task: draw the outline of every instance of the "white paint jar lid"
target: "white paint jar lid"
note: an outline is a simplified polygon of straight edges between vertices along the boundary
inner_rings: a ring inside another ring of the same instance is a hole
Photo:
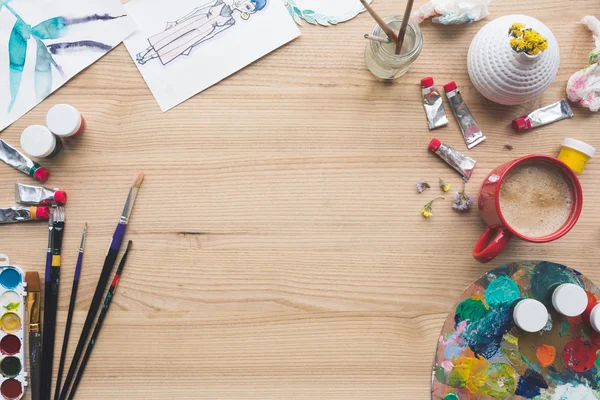
[[[26,153],[34,157],[41,157],[41,158],[49,156],[55,149],[57,144],[57,138],[51,133],[49,129],[41,125],[33,125],[28,127],[22,132],[20,140],[21,146]]]
[[[82,124],[81,115],[77,109],[67,104],[57,104],[48,111],[46,119],[46,123],[50,131],[58,136],[65,137],[71,136],[77,133]]]
[[[590,314],[590,323],[592,327],[595,331],[600,333],[600,304],[597,304],[592,310]]]
[[[573,317],[581,315],[587,307],[588,303],[588,298],[584,289],[577,285],[569,283],[565,283],[558,286],[554,291],[552,295],[552,303],[554,308],[561,314],[569,317]]]
[[[513,311],[513,318],[516,325],[523,330],[527,332],[533,333],[541,331],[546,325],[548,321],[549,314],[545,306],[540,302],[534,299],[523,299],[516,305]]]

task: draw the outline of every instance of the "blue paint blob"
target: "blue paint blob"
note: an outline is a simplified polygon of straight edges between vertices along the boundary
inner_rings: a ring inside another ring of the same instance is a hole
[[[524,397],[530,399],[532,399],[540,395],[542,389],[548,389],[548,385],[541,374],[530,369],[529,369],[519,379],[515,395]]]
[[[22,277],[20,273],[16,269],[12,268],[5,268],[0,274],[0,284],[4,287],[8,289],[15,289],[22,281]]]
[[[485,294],[485,300],[489,307],[496,307],[500,305],[508,305],[520,297],[520,292],[518,286],[513,280],[506,276],[501,276],[489,283],[489,285]]]
[[[482,319],[468,323],[463,336],[471,350],[478,356],[482,356],[487,359],[491,359],[499,352],[504,335],[513,327],[513,321],[511,313],[511,307],[508,305],[499,305],[496,309],[490,310]]]

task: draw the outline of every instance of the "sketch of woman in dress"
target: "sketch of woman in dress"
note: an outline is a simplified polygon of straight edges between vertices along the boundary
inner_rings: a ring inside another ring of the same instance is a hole
[[[267,0],[234,0],[230,6],[222,0],[215,0],[205,5],[196,8],[182,18],[174,22],[168,22],[165,30],[148,38],[149,47],[136,55],[136,61],[142,65],[157,57],[164,66],[181,55],[189,55],[193,47],[212,38],[235,25],[234,12],[238,11],[243,20],[249,19],[251,15],[263,9],[267,5]]]

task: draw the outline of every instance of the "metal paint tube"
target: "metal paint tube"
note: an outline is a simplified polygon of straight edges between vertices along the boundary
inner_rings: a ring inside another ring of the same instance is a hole
[[[548,124],[568,118],[575,117],[566,99],[564,99],[557,102],[541,108],[521,117],[515,119],[512,124],[513,128],[518,131],[530,129]]]
[[[28,221],[39,220],[48,220],[50,215],[50,211],[49,207],[44,206],[38,207],[33,206],[31,207],[20,207],[0,208],[0,224],[12,223]]]
[[[35,178],[43,183],[49,178],[49,172],[11,146],[4,141],[0,139],[0,160],[25,174]]]
[[[470,149],[481,143],[486,139],[466,104],[463,99],[461,94],[457,87],[456,83],[453,81],[445,85],[444,88],[447,97],[451,105],[452,110],[461,129],[467,147]]]
[[[436,154],[448,164],[463,176],[464,181],[468,181],[476,164],[476,161],[468,157],[462,153],[449,146],[442,143],[436,137],[429,143],[428,149]]]
[[[427,119],[428,126],[430,130],[448,125],[448,121],[443,103],[443,99],[439,91],[434,85],[434,80],[430,76],[421,80],[423,104]]]
[[[19,183],[15,183],[15,201],[20,204],[29,205],[65,205],[67,198],[66,192],[58,189],[53,189],[37,186],[27,185]]]

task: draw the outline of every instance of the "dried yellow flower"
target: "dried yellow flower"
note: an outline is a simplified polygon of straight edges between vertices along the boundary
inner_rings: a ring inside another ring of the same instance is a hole
[[[525,29],[526,24],[518,23],[514,23],[509,29],[509,36],[511,37],[510,44],[512,49],[517,52],[522,52],[534,56],[548,49],[548,43],[546,38],[531,28]]]
[[[439,183],[440,187],[444,192],[448,192],[451,188],[451,185],[445,182],[443,179],[439,178]]]
[[[421,213],[425,218],[429,218],[433,216],[432,207],[432,206],[435,201],[440,199],[443,200],[443,198],[441,197],[439,197],[432,200],[423,206]]]

